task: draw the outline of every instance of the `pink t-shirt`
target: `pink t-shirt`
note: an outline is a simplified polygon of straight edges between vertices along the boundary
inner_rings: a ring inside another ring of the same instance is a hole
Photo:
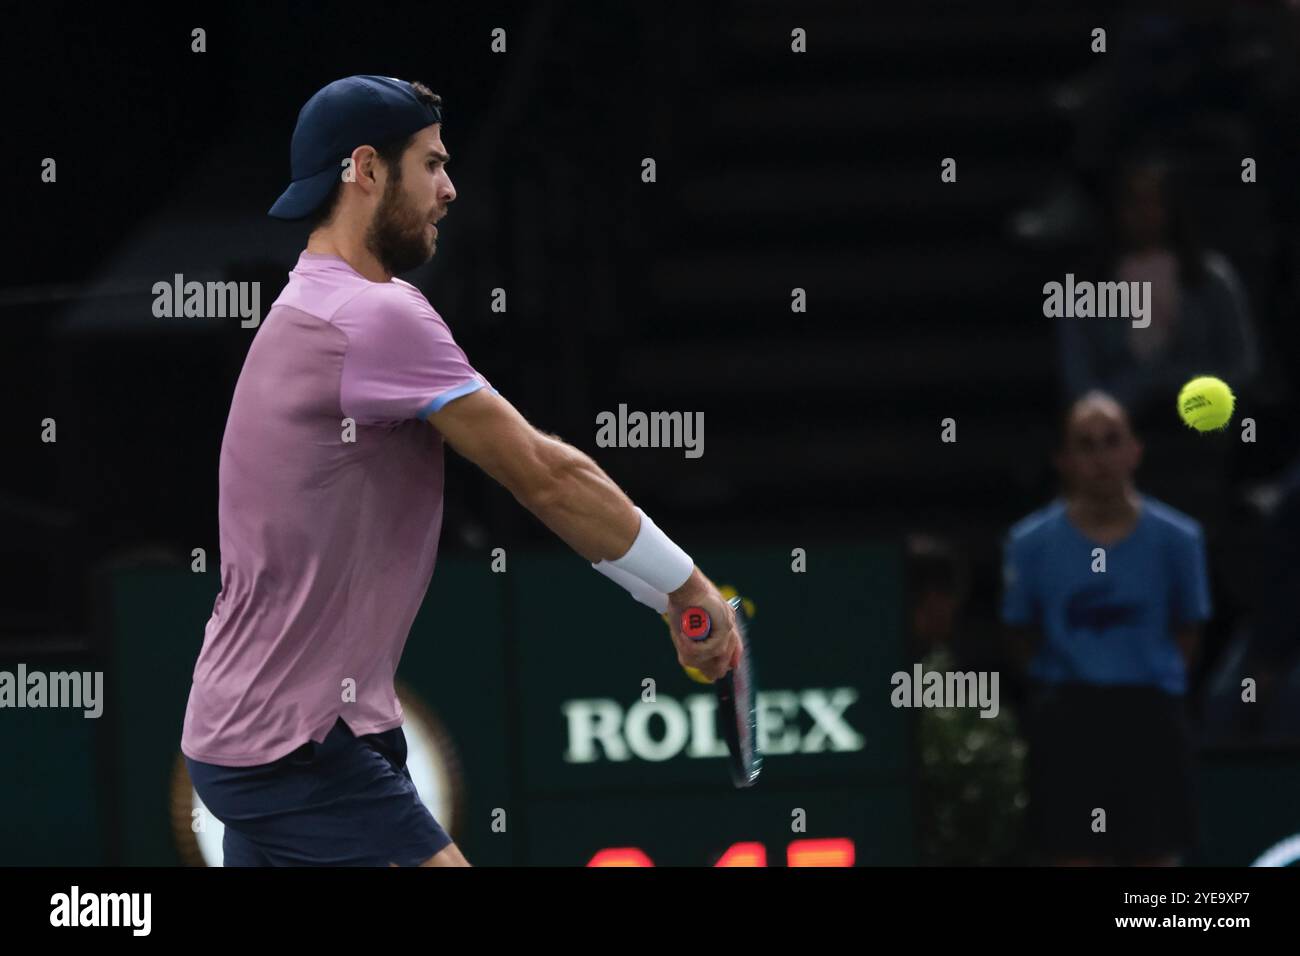
[[[220,588],[195,668],[180,747],[192,759],[231,767],[273,762],[308,740],[322,741],[340,715],[356,735],[385,731],[403,723],[393,680],[408,634],[431,579],[443,516],[443,438],[422,416],[458,397],[492,384],[468,362],[447,325],[416,287],[400,279],[376,284],[337,257],[304,252],[255,336],[234,392],[219,459]]]

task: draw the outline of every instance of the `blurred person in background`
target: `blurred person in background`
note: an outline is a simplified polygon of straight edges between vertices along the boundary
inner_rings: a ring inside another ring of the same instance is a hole
[[[1141,328],[1119,318],[1064,318],[1057,321],[1065,392],[1070,401],[1093,389],[1106,391],[1128,410],[1139,427],[1146,427],[1154,416],[1168,418],[1180,386],[1198,374],[1214,374],[1228,382],[1240,396],[1255,377],[1259,362],[1255,330],[1242,282],[1225,256],[1203,247],[1192,232],[1189,204],[1168,163],[1156,156],[1138,156],[1120,165],[1109,196],[1111,233],[1099,261],[1097,281],[1150,282],[1149,325]]]
[[[921,708],[915,712],[918,779],[917,821],[921,863],[934,866],[1003,865],[1015,862],[1027,797],[1024,786],[1025,745],[1018,735],[1015,717],[1000,682],[997,713],[988,715],[973,707]],[[969,563],[956,547],[948,542],[925,535],[910,535],[906,543],[906,566],[909,661],[921,661],[924,673],[981,670],[989,666],[964,633],[964,613],[970,589]]]
[[[937,651],[953,652],[957,634],[957,625],[969,591],[969,572],[966,562],[953,545],[941,539],[922,534],[910,534],[905,543],[906,594],[909,617],[908,639],[911,656],[918,661]]]
[[[1030,695],[1023,721],[1029,744],[1029,814],[1032,841],[1044,862],[1066,865],[1176,865],[1195,838],[1191,737],[1184,696],[1202,625],[1212,614],[1203,536],[1199,523],[1136,489],[1134,476],[1143,452],[1122,406],[1105,393],[1089,393],[1068,408],[1056,464],[1064,485],[1062,496],[1013,525],[1005,543],[1002,617],[1014,653],[1030,680]]]

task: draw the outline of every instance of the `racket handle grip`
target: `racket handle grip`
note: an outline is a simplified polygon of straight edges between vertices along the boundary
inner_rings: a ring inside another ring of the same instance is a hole
[[[704,608],[697,606],[689,606],[682,611],[680,624],[683,635],[697,642],[707,640],[712,631],[712,623],[711,616]],[[727,603],[735,610],[741,606],[741,598],[737,596],[729,599]]]
[[[697,606],[689,606],[681,612],[680,624],[683,635],[697,642],[706,640],[712,632],[712,621],[710,616],[704,608]]]

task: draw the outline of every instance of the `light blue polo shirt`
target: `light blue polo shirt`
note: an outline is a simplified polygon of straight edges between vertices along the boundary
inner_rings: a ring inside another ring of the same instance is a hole
[[[1127,537],[1105,548],[1105,571],[1094,571],[1096,542],[1085,537],[1067,518],[1065,502],[1059,499],[1020,521],[1010,529],[1004,548],[1002,620],[1008,625],[1039,627],[1045,640],[1030,665],[1030,677],[1047,683],[1076,682],[1109,685],[1150,685],[1181,696],[1186,690],[1186,667],[1173,633],[1178,626],[1202,622],[1212,616],[1203,534],[1199,522],[1144,494],[1135,528]]]

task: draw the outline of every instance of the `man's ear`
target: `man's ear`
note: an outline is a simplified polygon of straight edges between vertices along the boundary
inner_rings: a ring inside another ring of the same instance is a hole
[[[380,164],[377,153],[373,147],[368,145],[362,145],[353,150],[351,156],[354,181],[363,187],[364,191],[369,192],[378,189],[378,168]]]

